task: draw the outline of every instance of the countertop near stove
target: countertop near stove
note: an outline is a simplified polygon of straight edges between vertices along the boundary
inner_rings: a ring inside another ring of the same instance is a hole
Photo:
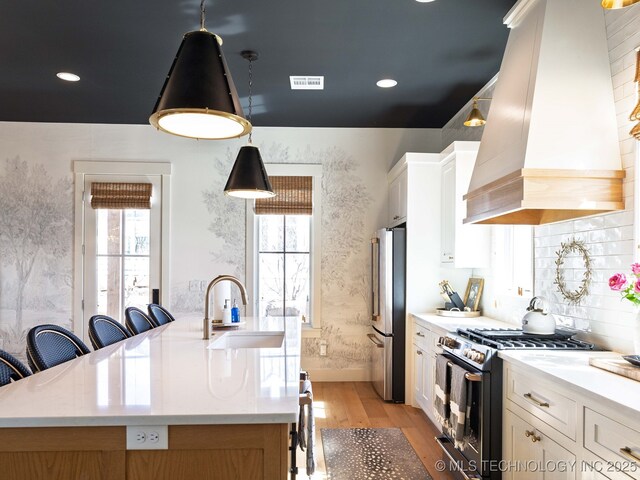
[[[593,357],[608,358],[618,358],[622,355],[615,352],[573,351],[561,351],[503,350],[498,353],[503,360],[553,382],[568,388],[578,396],[589,398],[618,411],[625,410],[627,415],[636,415],[640,413],[640,383],[589,365],[589,358]]]
[[[439,334],[444,335],[449,332],[454,332],[459,328],[517,328],[520,326],[482,316],[471,318],[461,318],[440,316],[435,313],[412,313],[415,320]]]

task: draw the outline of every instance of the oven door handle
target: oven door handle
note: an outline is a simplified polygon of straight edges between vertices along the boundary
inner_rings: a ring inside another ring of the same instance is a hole
[[[457,466],[457,471],[463,476],[464,480],[470,480],[481,479],[482,477],[478,475],[474,474],[470,475],[461,468],[460,467],[460,462],[454,458],[445,445],[441,437],[438,436],[434,438],[438,444],[444,453],[445,453],[449,460],[451,465]],[[450,444],[450,439],[449,441],[445,436],[445,440]]]
[[[482,380],[482,374],[468,372],[464,375],[466,380],[473,382],[481,382]],[[448,360],[447,364],[449,367],[453,367],[454,363]]]

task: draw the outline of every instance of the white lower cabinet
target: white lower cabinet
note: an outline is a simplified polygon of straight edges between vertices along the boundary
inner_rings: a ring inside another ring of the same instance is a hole
[[[435,373],[436,355],[442,351],[438,341],[441,334],[431,330],[424,324],[418,323],[414,318],[412,343],[413,357],[413,406],[421,408],[434,424],[439,427],[435,418],[433,405],[435,386]]]
[[[600,402],[565,384],[556,383],[547,377],[536,374],[534,369],[518,366],[504,362],[503,415],[503,480],[548,479],[615,480],[640,479],[640,421],[634,413],[617,408],[615,404]]]
[[[426,350],[414,343],[413,345],[414,351],[414,397],[416,402],[421,409],[426,412],[430,406],[431,398],[429,392],[429,387],[428,376],[429,368],[427,360],[428,356]]]
[[[630,478],[640,479],[640,431],[614,420],[585,406],[584,413],[584,448],[596,455],[598,460],[594,463],[598,466],[600,471],[604,473],[613,480]]]
[[[562,479],[576,479],[576,456],[553,440],[544,432],[540,430],[507,409],[504,413],[503,422],[503,445],[504,461],[501,467],[503,471],[503,479],[523,480]]]

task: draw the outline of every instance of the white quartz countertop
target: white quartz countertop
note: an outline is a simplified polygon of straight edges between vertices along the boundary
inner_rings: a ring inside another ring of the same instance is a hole
[[[470,318],[447,317],[438,315],[435,313],[413,313],[412,315],[417,319],[437,328],[443,331],[442,333],[449,332],[454,332],[459,328],[518,328],[518,326],[490,318],[482,316]]]
[[[296,421],[298,407],[301,333],[299,320],[294,318],[271,317],[248,320],[237,332],[247,331],[284,332],[285,340],[280,348],[207,348],[211,343],[235,330],[216,331],[210,340],[202,340],[202,318],[181,319],[21,380],[0,388],[0,427],[47,426],[146,425],[269,423],[288,423]]]
[[[549,380],[560,384],[571,389],[580,395],[588,397],[600,402],[605,402],[611,407],[617,409],[626,409],[631,414],[640,414],[640,382],[623,377],[589,365],[589,357],[619,358],[621,354],[615,352],[551,351],[511,350],[499,352],[499,356],[505,361],[524,368],[533,374],[537,374]]]

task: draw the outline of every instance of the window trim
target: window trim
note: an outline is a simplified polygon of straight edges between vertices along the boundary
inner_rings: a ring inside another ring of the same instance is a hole
[[[169,247],[170,233],[170,183],[172,164],[165,162],[132,162],[110,161],[84,161],[78,160],[73,162],[74,188],[74,245],[73,256],[74,260],[73,275],[73,332],[81,338],[86,339],[86,326],[84,321],[83,306],[84,263],[83,259],[84,221],[84,193],[85,175],[132,175],[161,176],[162,207],[160,212],[161,234],[160,257],[160,302],[168,303],[170,298],[170,251]]]
[[[311,225],[310,249],[311,261],[311,283],[310,290],[311,294],[310,307],[312,315],[312,325],[303,325],[302,333],[304,337],[319,337],[322,324],[321,263],[321,236],[322,214],[321,196],[322,164],[264,164],[267,174],[273,176],[311,176],[313,180],[313,213]],[[257,242],[257,220],[253,207],[253,202],[246,202],[246,284],[250,297],[246,315],[252,316],[257,309],[257,299],[255,294],[257,286],[257,259],[258,255]]]

